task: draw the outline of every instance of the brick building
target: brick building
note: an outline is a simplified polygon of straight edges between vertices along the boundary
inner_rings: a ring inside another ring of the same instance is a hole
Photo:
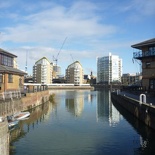
[[[145,89],[149,92],[155,92],[155,38],[148,40],[132,45],[131,47],[135,48],[137,51],[133,53],[134,60],[135,59],[137,59],[141,61],[142,63],[142,86],[146,88]]]
[[[24,76],[26,73],[16,68],[16,65],[15,60],[17,57],[17,56],[6,51],[2,49],[0,49],[0,93],[3,92],[7,91],[11,91],[16,90],[23,89],[24,80]]]

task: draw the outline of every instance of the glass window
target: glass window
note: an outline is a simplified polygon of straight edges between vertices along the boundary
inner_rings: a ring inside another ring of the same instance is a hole
[[[8,83],[13,83],[13,75],[12,74],[8,74]]]
[[[151,90],[155,90],[155,79],[150,79],[150,88]]]
[[[0,64],[11,67],[13,67],[13,58],[2,54],[0,56]]]

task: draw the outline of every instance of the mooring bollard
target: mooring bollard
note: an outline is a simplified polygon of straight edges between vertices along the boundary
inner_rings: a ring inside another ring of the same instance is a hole
[[[139,100],[139,104],[146,103],[146,95],[144,94],[140,94]]]

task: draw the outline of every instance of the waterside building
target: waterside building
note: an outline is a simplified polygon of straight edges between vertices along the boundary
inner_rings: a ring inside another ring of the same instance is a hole
[[[18,69],[17,68],[16,60],[17,56],[13,54],[8,52],[8,51],[1,49],[0,50],[0,92],[13,91],[23,89],[24,79],[24,75],[26,75],[26,73]]]
[[[122,59],[118,58],[120,57],[116,55],[112,55],[110,52],[108,56],[100,57],[97,58],[97,83],[102,83],[109,84],[115,82],[121,82],[122,70]]]
[[[136,59],[140,60],[142,64],[142,85],[147,91],[151,92],[155,92],[155,38],[148,40],[132,45],[131,47],[136,49],[137,51],[136,50],[133,54],[133,58]]]
[[[49,84],[53,83],[52,82],[52,69],[53,71],[52,67],[53,68],[51,64],[47,58],[45,57],[42,58],[37,61],[36,62],[34,66],[33,67],[33,79],[34,83]]]
[[[78,85],[83,84],[83,79],[84,81],[83,76],[83,70],[82,66],[79,61],[75,61],[75,62],[69,65],[66,70],[66,81],[67,83],[71,83],[75,85]]]

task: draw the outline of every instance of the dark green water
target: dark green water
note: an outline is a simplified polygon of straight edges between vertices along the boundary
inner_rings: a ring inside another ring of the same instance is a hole
[[[11,132],[11,155],[124,155],[155,154],[155,136],[154,132],[136,119],[126,111],[117,105],[112,103],[109,91],[105,90],[99,91],[63,91],[51,91],[51,94],[55,92],[55,99],[54,103],[47,103],[35,109],[31,112],[31,117],[27,120],[20,122],[19,127]]]

